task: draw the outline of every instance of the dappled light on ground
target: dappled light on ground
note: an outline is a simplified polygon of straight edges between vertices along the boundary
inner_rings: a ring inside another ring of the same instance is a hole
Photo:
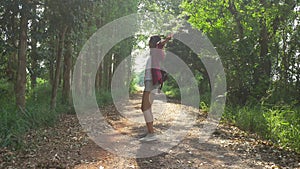
[[[80,169],[89,168],[93,169],[106,168],[184,168],[277,168],[284,167],[295,168],[300,167],[299,162],[300,158],[299,154],[292,152],[285,151],[276,147],[269,142],[260,139],[256,136],[244,132],[235,127],[221,124],[206,143],[199,143],[199,130],[204,126],[201,122],[205,119],[206,115],[199,112],[196,124],[179,144],[173,147],[167,152],[163,152],[159,155],[147,158],[127,158],[107,151],[100,147],[91,140],[81,128],[75,115],[65,115],[61,116],[60,121],[55,127],[30,132],[25,136],[26,143],[24,151],[20,152],[14,152],[5,149],[1,150],[0,163],[0,168],[15,168],[22,165],[26,168],[73,168]],[[116,133],[121,133],[135,138],[139,138],[146,132],[144,124],[134,123],[120,116],[113,106],[108,106],[101,109],[104,113],[107,121],[114,129]],[[174,109],[169,109],[164,118],[157,118],[155,125],[155,129],[157,133],[162,133],[170,127],[172,119],[166,119],[173,114],[171,110],[175,109],[180,105],[176,103],[168,103]],[[132,99],[133,107],[139,110],[139,106],[140,95],[135,95]]]

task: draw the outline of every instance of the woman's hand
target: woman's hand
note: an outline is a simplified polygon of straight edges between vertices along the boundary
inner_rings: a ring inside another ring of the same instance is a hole
[[[168,39],[172,39],[174,35],[173,33],[172,33],[168,35],[167,38]]]
[[[166,38],[165,40],[161,41],[161,44],[164,45],[170,40],[173,38],[174,34],[172,33],[173,34],[169,34]]]

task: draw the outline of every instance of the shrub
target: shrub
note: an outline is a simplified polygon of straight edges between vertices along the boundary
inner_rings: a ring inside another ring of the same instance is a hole
[[[299,108],[294,107],[290,106],[275,106],[270,108],[268,107],[251,107],[226,107],[225,111],[222,118],[223,122],[231,123],[243,130],[259,134],[261,136],[266,139],[268,139],[281,146],[287,148],[291,148],[299,152],[300,152],[300,114]]]

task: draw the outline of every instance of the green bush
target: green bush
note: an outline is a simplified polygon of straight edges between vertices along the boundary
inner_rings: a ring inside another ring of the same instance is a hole
[[[287,148],[291,148],[299,152],[300,152],[300,113],[299,108],[294,107],[290,106],[275,106],[270,108],[266,107],[226,107],[225,111],[222,118],[222,122],[231,123],[235,125],[241,129],[254,133],[256,133],[266,139],[268,139],[281,146]]]
[[[48,126],[53,125],[57,118],[58,113],[55,111],[50,111],[49,102],[50,104],[50,97],[51,89],[49,85],[42,84],[44,85],[39,85],[33,90],[27,92],[26,99],[26,109],[22,110],[17,109],[15,105],[14,97],[9,97],[1,95],[0,120],[0,146],[4,147],[12,147],[17,148],[22,145],[22,138],[25,133],[31,129],[36,129],[44,126]]]
[[[204,112],[209,112],[209,107],[205,102],[201,101],[199,105],[200,109]]]
[[[164,82],[162,90],[167,96],[171,98],[180,99],[181,97],[180,89],[179,88],[175,80],[172,76],[169,76],[167,80],[167,81]]]
[[[263,111],[258,107],[252,107],[254,108],[246,107],[226,107],[225,112],[223,115],[223,119],[227,122],[233,123],[241,129],[252,132],[255,132],[261,135],[266,135],[268,131],[266,130],[267,128],[267,123],[264,117]]]
[[[0,146],[9,147],[13,147],[17,148],[22,145],[22,140],[23,134],[24,134],[31,129],[35,129],[40,127],[53,125],[56,120],[57,116],[57,112],[52,112],[48,109],[43,108],[39,106],[32,105],[28,105],[26,109],[23,111],[18,110],[12,106],[4,107],[1,108],[0,119]]]
[[[99,106],[101,107],[109,104],[113,102],[113,100],[110,92],[108,91],[98,91],[96,94],[96,98],[98,105]]]
[[[133,76],[135,77],[131,79],[130,83],[129,92],[132,94],[137,92],[138,91],[137,86],[139,81],[139,77],[136,75]]]
[[[266,119],[268,127],[269,134],[267,135],[267,139],[268,138],[284,147],[290,147],[298,151],[300,151],[300,115],[298,110],[289,106],[283,106],[279,107],[277,106],[270,109],[266,109],[264,114],[264,118]]]
[[[0,102],[3,108],[4,106],[5,108],[5,104],[11,104],[9,103],[14,102],[14,94],[13,90],[14,90],[13,84],[12,84],[5,79],[0,79]]]

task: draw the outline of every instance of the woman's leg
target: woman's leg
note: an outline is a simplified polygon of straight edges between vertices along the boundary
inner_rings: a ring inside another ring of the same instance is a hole
[[[153,104],[153,100],[152,93],[149,91],[144,91],[143,94],[142,100],[142,104],[141,108],[144,114],[145,119],[148,132],[149,133],[154,133],[153,122],[153,116],[151,108],[152,102]]]

